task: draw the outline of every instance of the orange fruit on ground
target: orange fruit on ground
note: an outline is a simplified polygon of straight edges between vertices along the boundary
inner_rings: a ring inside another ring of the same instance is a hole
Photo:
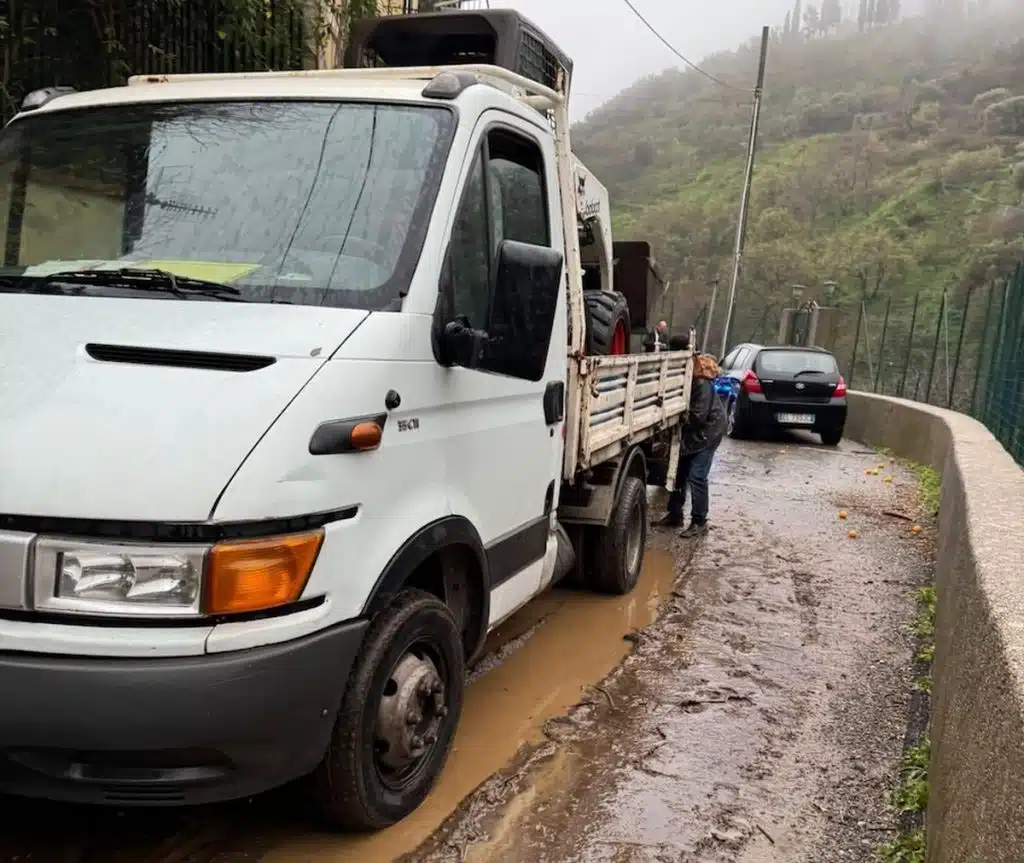
[[[912,533],[916,535],[921,533],[922,529],[920,526],[915,524],[912,528]]]
[[[848,537],[852,539],[856,539],[857,537],[857,531],[855,530],[850,530],[848,534]]]
[[[847,511],[843,510],[842,510],[838,513],[838,517],[841,519],[846,519],[848,515]]]

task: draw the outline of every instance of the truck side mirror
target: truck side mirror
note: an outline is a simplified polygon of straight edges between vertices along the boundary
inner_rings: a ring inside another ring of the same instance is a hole
[[[506,240],[499,245],[492,286],[489,323],[486,331],[472,328],[467,318],[453,314],[449,258],[445,261],[433,330],[433,351],[438,362],[445,366],[458,366],[533,381],[541,381],[546,363],[562,281],[563,255],[551,248]]]
[[[532,381],[541,381],[545,369],[562,281],[563,254],[547,247],[506,240],[499,245],[492,298],[489,328],[478,365],[481,370]]]

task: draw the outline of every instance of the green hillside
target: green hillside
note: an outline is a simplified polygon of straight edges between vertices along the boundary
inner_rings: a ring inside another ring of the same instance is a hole
[[[833,279],[846,301],[894,294],[898,301],[920,289],[962,295],[968,288],[1009,271],[1024,251],[1024,3],[1019,10],[952,21],[916,18],[860,34],[854,24],[816,38],[776,32],[771,44],[743,279],[741,312],[748,320],[780,306],[792,294],[791,285],[819,286]],[[675,287],[677,323],[697,315],[716,276],[728,283],[744,160],[757,47],[753,44],[709,59],[704,68],[747,92],[719,87],[693,72],[669,71],[636,84],[574,128],[574,148],[612,191],[617,238],[649,239]]]

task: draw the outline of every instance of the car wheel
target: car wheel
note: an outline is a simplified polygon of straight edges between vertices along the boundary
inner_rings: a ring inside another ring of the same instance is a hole
[[[373,621],[347,685],[327,753],[312,778],[314,801],[331,826],[349,831],[378,830],[390,826],[415,811],[440,777],[450,751],[462,708],[465,668],[463,641],[456,622],[446,605],[430,594],[417,590],[404,590]]]
[[[741,440],[749,438],[751,433],[749,422],[744,420],[739,410],[738,399],[732,403],[730,411],[729,436],[734,439]]]
[[[731,437],[736,437],[736,400],[730,400],[727,409],[727,427],[726,434]]]
[[[630,593],[638,582],[643,561],[648,522],[646,489],[643,481],[636,477],[629,476],[624,479],[608,527],[599,528],[597,538],[586,576],[586,582],[589,589],[605,594],[622,595]]]
[[[843,434],[843,428],[836,429],[827,429],[820,432],[820,435],[822,443],[827,446],[837,446],[841,441]]]

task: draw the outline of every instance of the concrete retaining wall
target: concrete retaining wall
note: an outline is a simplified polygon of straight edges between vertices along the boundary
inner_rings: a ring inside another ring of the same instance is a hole
[[[1022,863],[1024,859],[1024,472],[982,424],[961,414],[903,400],[851,392],[847,436],[932,467],[943,473],[937,568],[937,628],[932,711],[932,753],[929,808],[927,813],[928,863]]]

